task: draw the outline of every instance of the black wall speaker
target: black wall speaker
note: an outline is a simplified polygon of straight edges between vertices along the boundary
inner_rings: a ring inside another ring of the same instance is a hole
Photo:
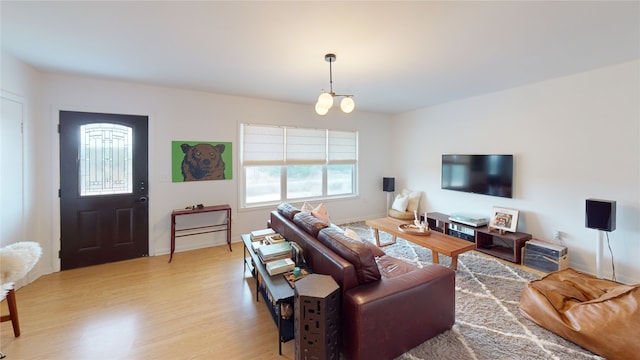
[[[395,178],[389,177],[383,177],[383,191],[386,192],[394,192],[395,190]]]
[[[616,201],[593,199],[586,199],[585,226],[589,228],[610,232],[616,229]]]

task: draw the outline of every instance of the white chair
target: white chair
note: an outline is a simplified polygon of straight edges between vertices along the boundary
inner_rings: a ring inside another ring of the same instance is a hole
[[[42,251],[40,244],[36,242],[19,242],[0,248],[0,276],[1,296],[0,301],[4,300],[6,296],[9,311],[9,315],[4,315],[0,317],[0,322],[11,321],[15,337],[20,336],[20,331],[14,287],[14,283],[22,278],[33,268],[40,258]],[[5,357],[0,352],[0,358]]]

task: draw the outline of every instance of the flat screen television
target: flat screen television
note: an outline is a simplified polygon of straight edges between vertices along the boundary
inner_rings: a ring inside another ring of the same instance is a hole
[[[503,197],[512,198],[513,168],[513,155],[464,155],[444,154],[442,157],[442,178],[441,187],[444,189]]]

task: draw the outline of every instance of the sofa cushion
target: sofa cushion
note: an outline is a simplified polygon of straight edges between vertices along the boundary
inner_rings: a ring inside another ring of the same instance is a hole
[[[311,213],[302,211],[294,215],[293,222],[300,227],[306,232],[312,236],[317,237],[320,230],[325,228],[330,225],[321,220],[313,216]]]
[[[392,278],[397,277],[410,272],[414,271],[419,268],[414,265],[393,257],[385,255],[378,258],[377,261],[380,273],[381,273],[382,277],[388,278]]]
[[[279,213],[287,218],[287,219],[292,220],[295,215],[296,214],[300,212],[301,211],[294,206],[288,203],[281,203],[278,207],[277,209]]]
[[[370,247],[360,241],[355,240],[348,237],[341,231],[334,228],[327,228],[320,231],[318,236],[318,240],[341,257],[350,262],[355,268],[359,284],[363,284],[379,280],[381,277],[374,255]]]
[[[370,247],[374,255],[374,257],[378,258],[378,257],[386,255],[384,251],[372,243],[366,240],[361,239],[361,237],[355,231],[348,227],[344,230],[344,234],[348,237],[354,240],[356,240],[361,242],[367,246]]]

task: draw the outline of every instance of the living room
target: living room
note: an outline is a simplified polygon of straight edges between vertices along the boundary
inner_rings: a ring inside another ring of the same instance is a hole
[[[25,224],[22,239],[38,239],[45,251],[44,259],[38,265],[36,275],[59,270],[58,252],[59,214],[57,194],[59,171],[57,123],[59,110],[145,114],[150,118],[150,228],[149,254],[154,255],[169,253],[169,210],[192,204],[231,204],[234,210],[233,241],[239,241],[239,234],[263,226],[271,207],[239,209],[238,176],[230,180],[184,184],[171,182],[169,144],[173,140],[229,141],[239,151],[239,123],[254,123],[335,129],[356,130],[359,135],[359,177],[357,197],[326,201],[332,218],[341,223],[382,216],[385,212],[386,194],[380,190],[383,176],[395,176],[398,190],[405,187],[425,192],[420,211],[467,212],[490,215],[493,205],[520,210],[519,230],[544,240],[559,240],[569,248],[571,267],[595,274],[596,232],[584,227],[584,202],[588,197],[617,200],[618,229],[609,235],[614,262],[606,252],[603,267],[609,279],[615,266],[617,280],[627,283],[639,283],[640,267],[635,260],[640,256],[639,235],[640,193],[639,184],[638,58],[523,85],[393,114],[373,112],[359,109],[348,115],[335,110],[322,118],[309,111],[309,105],[152,85],[123,80],[39,70],[3,50],[2,90],[25,101],[24,154],[25,164],[22,199],[3,193],[3,203],[23,203],[21,224]],[[514,153],[514,197],[509,199],[449,191],[440,189],[440,156],[447,153]],[[183,239],[177,246],[177,251],[211,246],[209,238]],[[327,74],[320,49],[318,69],[320,80]],[[232,165],[236,175],[242,170],[236,158]]]
[[[23,284],[60,269],[60,214],[58,192],[60,184],[58,127],[60,110],[148,115],[149,119],[149,256],[169,254],[170,211],[194,204],[230,204],[233,209],[232,242],[240,242],[240,235],[264,226],[274,206],[240,209],[239,180],[242,168],[236,156],[233,160],[233,179],[174,184],[171,179],[171,141],[180,140],[232,142],[234,154],[240,153],[240,124],[251,123],[358,131],[359,147],[357,197],[324,200],[334,223],[345,223],[385,216],[388,195],[382,191],[382,177],[396,177],[396,191],[406,188],[425,192],[419,211],[466,212],[489,215],[494,205],[520,210],[518,230],[533,234],[534,238],[558,241],[568,247],[571,267],[595,275],[596,266],[597,231],[584,227],[585,198],[617,200],[617,229],[608,235],[611,252],[606,248],[603,264],[605,278],[612,278],[614,265],[616,280],[629,284],[640,283],[640,166],[640,55],[637,31],[621,44],[633,49],[634,57],[593,68],[585,68],[535,81],[522,80],[507,87],[457,98],[392,113],[357,108],[350,115],[333,108],[324,118],[315,114],[312,103],[326,82],[327,69],[323,54],[334,49],[317,48],[317,82],[308,103],[249,97],[84,74],[41,69],[17,57],[2,45],[2,97],[22,105],[24,129],[22,144],[23,172],[20,192],[2,193],[2,205],[19,215],[18,228],[3,226],[2,246],[21,240],[36,240],[43,248],[43,257]],[[491,154],[514,154],[514,198],[501,198],[440,189],[441,155],[454,153]],[[177,252],[225,244],[225,236],[216,234],[214,241],[204,235],[179,240]],[[534,66],[534,53],[530,64],[513,64],[521,74]],[[335,78],[336,89],[349,72],[341,71]],[[1,179],[8,179],[13,172],[3,167]],[[335,70],[346,61],[339,52]],[[638,26],[637,10],[631,24]],[[397,67],[391,60],[386,66]],[[483,72],[472,68],[464,71]]]

